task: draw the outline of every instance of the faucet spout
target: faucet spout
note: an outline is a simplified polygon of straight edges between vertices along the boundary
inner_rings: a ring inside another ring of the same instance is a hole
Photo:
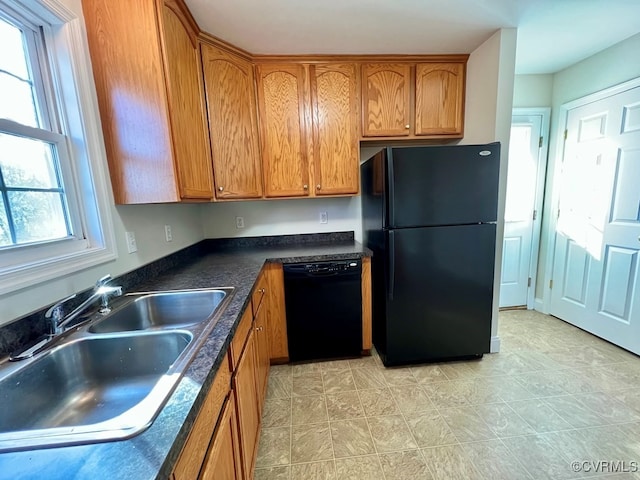
[[[63,316],[63,305],[68,301],[76,297],[76,293],[58,302],[48,309],[45,314],[45,318],[50,321],[51,327],[51,333],[43,336],[39,338],[34,342],[21,350],[10,355],[9,361],[17,361],[29,358],[46,349],[52,344],[56,342],[69,327],[75,319],[79,316],[90,306],[100,299],[101,304],[100,313],[105,315],[111,311],[109,304],[109,296],[119,296],[123,294],[123,290],[121,286],[111,286],[106,284],[112,279],[110,275],[106,275],[97,281],[95,288],[91,295],[84,301],[67,315]]]

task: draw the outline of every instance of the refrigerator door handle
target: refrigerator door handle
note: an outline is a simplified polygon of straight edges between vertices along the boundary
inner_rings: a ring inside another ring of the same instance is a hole
[[[386,187],[387,191],[387,196],[386,200],[387,208],[387,215],[388,227],[395,227],[395,218],[394,205],[395,201],[394,188],[395,179],[394,181],[393,157],[392,148],[387,146],[386,159],[386,165],[387,169],[386,173],[387,181]]]
[[[389,266],[388,299],[393,300],[394,293],[395,275],[395,243],[394,234],[393,230],[388,232],[389,238]]]

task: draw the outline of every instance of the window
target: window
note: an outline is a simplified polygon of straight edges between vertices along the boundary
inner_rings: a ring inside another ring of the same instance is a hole
[[[63,4],[69,0],[44,0],[34,1],[0,0],[0,147],[0,294],[115,258],[110,230],[109,202],[102,161],[104,154],[96,121],[98,116],[93,95],[94,87],[86,70],[88,55],[80,24],[82,17]]]
[[[0,44],[4,46],[0,53],[0,118],[7,120],[0,128],[0,247],[66,238],[74,235],[69,216],[64,183],[60,162],[67,163],[69,159],[65,149],[60,147],[64,142],[64,137],[51,130],[52,120],[48,114],[46,96],[41,82],[36,83],[35,79],[41,80],[46,65],[40,65],[38,52],[43,50],[42,33],[6,17],[0,16]]]

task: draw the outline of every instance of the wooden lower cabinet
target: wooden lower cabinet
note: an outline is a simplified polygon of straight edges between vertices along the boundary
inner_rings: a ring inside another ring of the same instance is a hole
[[[174,469],[173,480],[193,480],[198,476],[215,428],[217,420],[230,391],[231,373],[224,363],[220,368],[205,399]]]
[[[256,337],[253,328],[249,333],[248,341],[236,369],[232,383],[235,394],[241,451],[241,455],[244,478],[252,478],[256,454],[260,421],[260,409],[258,403],[258,397],[256,389]]]
[[[267,307],[264,302],[258,310],[254,322],[255,327],[256,349],[256,392],[258,404],[261,407],[265,399],[270,363],[268,332],[266,323],[267,311]],[[262,407],[258,412],[262,415]]]
[[[283,267],[281,263],[267,263],[263,270],[263,275],[266,277],[268,285],[267,295],[268,307],[266,323],[266,327],[268,332],[269,352],[270,359],[272,364],[284,363],[288,362],[288,342],[285,309],[284,286]]]
[[[235,392],[232,390],[223,410],[216,433],[215,433],[206,459],[201,472],[200,478],[204,480],[242,480],[242,471],[240,455],[238,428],[236,415]]]

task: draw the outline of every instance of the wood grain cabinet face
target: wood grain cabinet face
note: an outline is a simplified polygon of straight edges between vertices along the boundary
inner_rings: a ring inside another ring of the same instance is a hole
[[[235,394],[243,470],[245,478],[251,478],[255,461],[260,421],[258,398],[256,388],[256,344],[254,331],[250,330],[248,340],[243,354],[238,364],[233,382]]]
[[[175,202],[183,199],[204,200],[213,198],[213,184],[211,162],[198,57],[195,40],[197,27],[184,5],[177,0],[156,1],[116,2],[109,0],[83,0],[83,9],[110,174],[116,204]]]
[[[215,182],[215,195],[217,199],[237,199],[260,198],[262,194],[262,173],[260,161],[254,76],[252,63],[240,57],[208,44],[202,43],[201,50],[209,124]]]
[[[267,322],[269,349],[269,356],[272,363],[285,363],[289,361],[288,352],[288,344],[287,329],[285,311],[284,284],[283,267],[281,263],[269,263],[264,268],[263,274],[267,281],[268,288],[266,293],[268,301]]]
[[[213,177],[202,89],[197,45],[195,39],[197,32],[191,29],[175,1],[167,1],[162,8],[163,41],[166,76],[168,85],[169,100],[175,160],[179,178],[180,197],[187,199],[211,199],[213,195]]]
[[[464,63],[426,63],[428,64],[416,64],[415,135],[462,135],[463,129],[464,89],[465,85],[464,72]]]
[[[235,405],[235,396],[233,390],[225,405],[216,431],[214,435],[205,461],[202,468],[199,478],[201,480],[243,480],[240,459],[239,439],[238,432]]]
[[[349,194],[357,194],[359,190],[359,138],[357,125],[358,113],[358,102],[356,68],[355,64],[323,64],[309,66],[312,111],[314,162],[314,190],[315,196]]]
[[[309,192],[307,146],[307,133],[304,100],[304,90],[305,80],[303,66],[295,64],[282,65],[258,64],[257,71],[258,103],[260,118],[262,149],[262,159],[265,195],[269,197],[281,197],[308,196]]]
[[[362,116],[362,134],[366,137],[391,136],[406,136],[410,134],[410,104],[411,64],[362,64],[362,103],[363,107]]]
[[[270,366],[269,347],[268,333],[266,320],[267,316],[267,311],[266,298],[260,306],[257,312],[254,323],[254,327],[256,335],[256,392],[260,415],[262,414],[262,407],[264,403]]]

